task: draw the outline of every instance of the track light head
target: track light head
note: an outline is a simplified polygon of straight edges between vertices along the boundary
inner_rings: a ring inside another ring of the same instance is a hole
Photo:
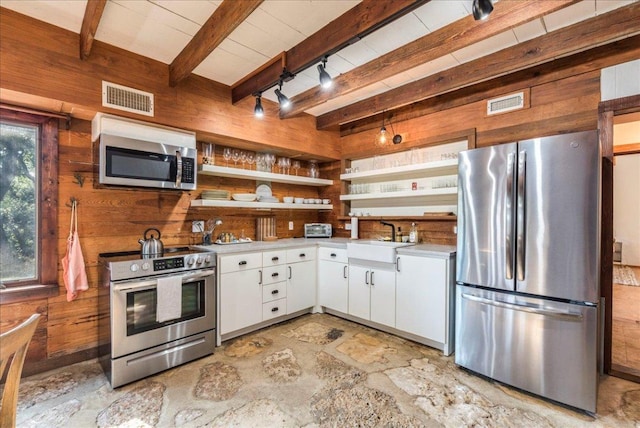
[[[326,65],[327,59],[326,57],[322,60],[322,64],[318,65],[317,69],[319,73],[319,79],[321,87],[325,89],[331,87],[333,82],[331,77],[327,71],[326,70]]]
[[[264,110],[261,103],[261,95],[260,93],[255,95],[256,99],[256,101],[254,109],[254,116],[257,118],[262,118],[264,115]]]
[[[280,89],[275,89],[275,93],[278,99],[279,105],[281,109],[287,109],[291,104],[291,103],[288,97],[282,93]]]
[[[493,10],[493,5],[491,0],[473,0],[472,6],[472,10],[473,14],[475,20],[483,20],[487,18]]]

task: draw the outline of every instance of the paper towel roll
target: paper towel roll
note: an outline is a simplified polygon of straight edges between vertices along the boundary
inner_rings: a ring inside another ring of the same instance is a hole
[[[356,217],[351,217],[351,239],[358,239],[358,218]]]

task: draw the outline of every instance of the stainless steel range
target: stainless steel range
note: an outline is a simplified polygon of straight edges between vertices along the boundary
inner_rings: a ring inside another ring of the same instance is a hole
[[[101,364],[111,384],[114,388],[181,364],[213,353],[215,346],[215,258],[213,254],[183,247],[165,250],[161,257],[143,259],[139,251],[100,254],[101,274],[99,296],[100,313],[108,315],[99,320],[99,351]]]

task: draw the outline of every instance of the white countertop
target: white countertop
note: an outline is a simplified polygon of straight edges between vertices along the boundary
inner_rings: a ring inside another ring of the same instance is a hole
[[[358,242],[347,238],[287,238],[274,241],[255,241],[247,243],[232,244],[222,245],[218,244],[206,245],[195,245],[190,247],[199,250],[213,252],[217,254],[229,254],[260,251],[267,251],[284,248],[290,248],[303,247],[313,245],[336,248],[346,248],[347,242]],[[448,245],[424,244],[419,244],[397,248],[398,254],[425,256],[448,257],[456,253],[456,247]]]

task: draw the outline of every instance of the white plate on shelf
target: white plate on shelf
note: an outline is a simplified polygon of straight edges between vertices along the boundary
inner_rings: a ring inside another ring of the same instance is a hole
[[[272,190],[270,186],[266,184],[260,184],[256,189],[256,195],[259,197],[272,197]]]
[[[245,193],[241,194],[233,194],[232,197],[235,201],[250,202],[256,200],[257,194],[252,194]]]

